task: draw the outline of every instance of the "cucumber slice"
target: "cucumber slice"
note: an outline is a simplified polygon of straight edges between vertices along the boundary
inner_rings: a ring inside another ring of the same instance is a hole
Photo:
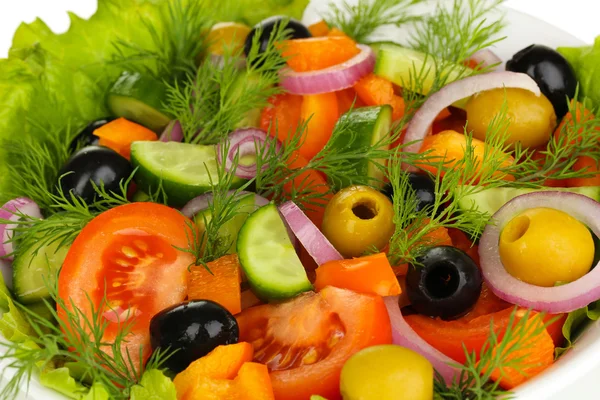
[[[244,92],[248,90],[248,87],[254,87],[259,82],[261,78],[259,74],[248,72],[244,72],[239,74],[232,84],[232,90],[230,98],[233,103],[238,102]],[[260,127],[261,108],[255,108],[247,111],[240,122],[236,124],[235,128],[254,127]]]
[[[382,105],[355,109],[343,115],[340,119],[337,124],[348,124],[348,129],[343,130],[341,134],[332,139],[331,145],[333,149],[346,149],[350,148],[358,150],[362,149],[366,150],[381,142],[383,138],[390,135],[392,119],[392,108],[388,105]],[[384,172],[373,163],[366,159],[359,159],[349,161],[353,163],[354,173],[350,176],[368,176],[375,179],[371,182],[375,187],[382,188],[384,184]],[[336,191],[356,183],[352,178],[336,181],[329,181]],[[387,160],[377,160],[377,162],[384,166]]]
[[[277,208],[273,203],[259,209],[250,215],[239,232],[237,246],[239,261],[253,291],[257,296],[265,300],[272,300],[287,299],[305,291],[310,291],[312,287],[305,270],[288,235],[287,230]]]
[[[59,248],[60,242],[55,242],[42,247],[34,255],[34,248],[30,250],[18,255],[13,262],[13,292],[17,300],[23,304],[29,304],[38,302],[43,299],[49,299],[50,295],[46,285],[47,281],[50,285],[54,281],[57,275],[57,271],[61,268],[69,249],[68,247],[63,246]]]
[[[166,97],[166,87],[162,82],[150,77],[142,75],[138,73],[124,72],[109,91],[107,102],[109,108],[116,117],[123,117],[145,126],[157,133],[161,133],[169,122],[170,118],[161,111],[162,107],[162,102]]]
[[[242,194],[236,197],[236,207],[234,212],[237,213],[231,219],[222,225],[218,232],[218,237],[231,243],[230,247],[228,250],[227,254],[232,254],[236,253],[236,248],[238,235],[241,228],[247,219],[249,215],[255,211],[257,207],[255,203],[255,195],[251,193],[249,194]],[[212,219],[211,209],[209,208],[195,215],[194,221],[199,230],[200,235],[205,231],[205,227]]]
[[[532,189],[498,188],[488,189],[472,195],[466,196],[458,203],[459,209],[466,211],[475,208],[482,212],[486,212],[492,215],[499,210],[502,206],[515,197],[525,194],[540,191],[564,191],[584,195],[600,202],[600,187],[578,187],[576,188],[552,188]],[[459,187],[456,192],[460,193],[463,187]]]
[[[141,190],[152,194],[161,184],[166,194],[169,205],[177,207],[183,206],[192,199],[211,190],[211,180],[216,186],[218,177],[215,147],[211,145],[207,146],[174,142],[144,141],[133,143],[131,147],[131,164],[138,169],[135,176],[135,180]],[[244,180],[234,177],[232,189],[243,185]]]

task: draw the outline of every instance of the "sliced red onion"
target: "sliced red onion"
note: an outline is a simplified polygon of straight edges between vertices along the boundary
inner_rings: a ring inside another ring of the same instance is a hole
[[[183,131],[180,122],[176,120],[174,120],[169,122],[169,123],[164,130],[159,139],[162,142],[171,142],[169,141],[177,142],[181,142],[183,139]]]
[[[373,72],[376,59],[373,50],[368,46],[359,44],[360,53],[351,59],[345,62],[322,70],[305,72],[296,72],[287,67],[281,72],[282,76],[281,86],[290,93],[300,95],[310,95],[333,92],[349,88],[353,86],[356,82],[369,73]]]
[[[181,209],[181,213],[188,218],[192,218],[201,211],[207,209],[213,197],[213,193],[206,193],[191,200]],[[237,197],[242,197],[248,195],[254,195],[255,203],[257,207],[261,207],[269,203],[267,199],[254,193],[249,192],[245,191],[241,191],[237,193]],[[228,193],[229,196],[234,196],[236,192],[235,190],[230,190]]]
[[[110,309],[103,313],[103,317],[107,320],[112,323],[121,323],[125,322],[142,314],[140,310],[136,308],[130,308],[124,309],[120,306]]]
[[[480,240],[479,252],[483,276],[488,285],[497,296],[506,301],[527,308],[550,313],[567,313],[586,306],[591,303],[600,299],[600,266],[596,265],[588,274],[570,283],[554,287],[541,287],[524,282],[514,277],[507,272],[502,263],[499,251],[499,240],[501,231],[511,219],[527,209],[542,207],[551,208],[565,212],[585,224],[596,236],[600,236],[600,203],[582,195],[572,193],[555,191],[542,191],[523,195],[516,197],[507,203],[494,214],[493,218],[495,223],[487,226]]]
[[[480,92],[500,88],[518,88],[527,90],[539,96],[541,92],[536,82],[526,74],[506,71],[500,71],[468,77],[451,83],[447,85],[432,95],[415,114],[408,125],[406,134],[403,143],[405,144],[404,151],[414,153],[419,153],[422,145],[422,141],[430,132],[432,124],[439,113],[454,103],[465,98],[472,96]]]
[[[434,368],[444,379],[447,384],[451,384],[455,378],[458,378],[459,372],[458,368],[452,366],[459,364],[433,347],[418,335],[403,318],[399,305],[399,296],[384,297],[384,299],[392,327],[393,343],[412,350],[427,358]]]
[[[290,201],[280,206],[279,210],[293,233],[304,247],[309,254],[315,261],[317,265],[321,265],[329,261],[344,259],[341,255],[305,214],[294,202]]]
[[[230,134],[226,140],[229,142],[229,149],[226,158],[226,171],[231,171],[236,155],[238,158],[238,164],[234,174],[241,179],[250,179],[256,177],[257,169],[256,163],[250,163],[242,162],[242,158],[249,155],[256,155],[257,149],[268,150],[265,145],[268,139],[267,133],[262,130],[255,128],[247,128],[243,129],[239,129]],[[223,152],[222,149],[223,143],[219,143],[216,150],[218,161],[222,163]],[[276,143],[276,151],[279,151],[281,145],[275,139],[271,139],[268,143]],[[263,169],[268,167],[264,164]]]
[[[485,68],[494,66],[498,67],[502,63],[502,59],[489,49],[485,47],[485,49],[480,50],[475,53],[471,56],[469,60],[475,62],[479,67]]]
[[[11,200],[2,206],[0,210],[0,219],[18,222],[24,215],[34,218],[40,219],[42,216],[39,206],[32,200],[28,198],[22,197]],[[7,256],[6,259],[13,260],[10,256],[13,252],[13,244],[10,240],[12,237],[12,230],[18,226],[15,224],[0,224],[0,237],[2,240],[0,247],[0,257]]]

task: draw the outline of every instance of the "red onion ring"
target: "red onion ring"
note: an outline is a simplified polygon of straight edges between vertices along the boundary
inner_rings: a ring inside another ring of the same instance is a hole
[[[182,142],[183,138],[183,131],[180,122],[176,120],[172,120],[174,121],[170,121],[160,136],[158,141],[165,142],[171,142],[169,141],[178,142]]]
[[[213,193],[206,193],[191,200],[181,209],[181,213],[185,216],[191,219],[192,218],[201,211],[207,209],[213,197]],[[254,193],[249,192],[245,191],[237,192],[237,197],[242,197],[248,195],[253,195],[254,197],[256,206],[261,207],[269,203],[267,199]],[[230,197],[236,194],[236,190],[231,190],[227,192]]]
[[[282,77],[281,86],[290,93],[300,95],[310,95],[333,92],[349,88],[353,86],[356,82],[369,73],[373,72],[376,59],[373,50],[368,46],[359,44],[360,53],[351,59],[345,62],[322,70],[305,72],[296,72],[287,67],[281,71]]]
[[[43,218],[39,206],[32,200],[28,198],[22,197],[20,198],[16,198],[4,204],[0,210],[0,219],[18,222],[24,215],[39,219]],[[10,240],[12,236],[11,233],[13,229],[17,227],[17,224],[0,224],[0,237],[2,241],[0,247],[0,257],[4,257],[5,259],[12,260],[12,256],[9,256],[14,252],[13,244]]]
[[[445,86],[437,92],[432,95],[415,114],[408,125],[406,134],[403,142],[405,146],[403,151],[414,153],[418,153],[421,148],[423,139],[429,134],[432,124],[437,116],[446,108],[456,102],[463,99],[474,95],[480,92],[500,88],[520,88],[533,92],[537,97],[541,94],[540,90],[536,82],[526,74],[506,71],[500,71],[468,77],[451,83]]]
[[[257,167],[255,162],[251,164],[240,163],[242,157],[256,154],[257,148],[267,150],[271,143],[276,143],[276,151],[280,151],[280,143],[275,139],[269,140],[266,132],[256,128],[246,128],[244,129],[239,129],[230,134],[226,140],[229,142],[229,149],[225,161],[225,168],[229,173],[232,169],[235,158],[238,157],[238,164],[235,173],[236,176],[243,179],[250,179],[256,176],[257,171]],[[216,151],[218,161],[222,163],[223,152],[222,149],[223,143],[218,143]],[[263,148],[266,141],[269,144]],[[268,167],[264,164],[263,169]]]
[[[493,52],[489,48],[485,48],[474,53],[468,60],[475,62],[479,66],[483,68],[494,66],[498,67],[502,63],[502,59]]]
[[[502,264],[499,252],[499,240],[502,229],[513,217],[528,209],[542,207],[551,208],[565,212],[585,224],[596,236],[600,236],[600,203],[582,195],[572,193],[555,191],[546,191],[526,194],[516,197],[507,203],[494,214],[495,223],[487,226],[480,240],[479,251],[483,276],[488,285],[496,295],[506,301],[520,306],[550,313],[567,313],[586,306],[590,303],[600,299],[600,263],[586,275],[570,283],[555,287],[542,287],[526,283],[514,277],[507,272]]]
[[[410,349],[418,353],[427,358],[434,368],[444,379],[447,384],[451,384],[455,378],[459,376],[459,370],[455,367],[458,363],[430,345],[415,332],[405,320],[402,315],[399,305],[399,296],[384,297],[384,299],[392,326],[392,331],[393,343]]]
[[[315,261],[317,265],[321,265],[329,261],[338,260],[343,260],[342,256],[312,222],[294,202],[288,201],[278,208],[293,233],[304,247],[309,254]]]

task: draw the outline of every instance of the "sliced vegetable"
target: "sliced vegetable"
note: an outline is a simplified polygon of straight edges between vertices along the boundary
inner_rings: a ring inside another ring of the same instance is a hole
[[[474,64],[474,68],[487,68],[494,67],[495,70],[499,69],[499,68],[502,63],[502,59],[497,55],[489,48],[485,48],[476,52],[469,58],[468,62]]]
[[[324,264],[330,261],[335,261],[343,259],[340,254],[299,207],[295,203],[290,201],[285,203],[279,207],[279,212],[282,214],[293,233],[318,265]]]
[[[346,260],[338,260],[330,261],[319,266],[316,271],[316,279],[314,283],[316,290],[321,290],[328,286],[332,286],[351,290],[359,293],[372,294],[376,294],[382,296],[395,296],[400,295],[401,291],[400,285],[388,260],[384,252],[378,254]]]
[[[480,241],[479,249],[481,266],[484,278],[496,295],[505,300],[521,306],[551,313],[569,312],[583,307],[594,301],[600,299],[600,268],[595,268],[585,276],[573,282],[554,287],[541,287],[525,283],[515,278],[508,273],[502,264],[498,245],[501,231],[512,218],[523,211],[533,208],[544,207],[553,208],[564,212],[577,219],[587,226],[596,236],[600,236],[600,203],[578,194],[561,192],[538,192],[523,195],[515,198],[502,207],[493,217],[496,223],[486,227]]]
[[[145,371],[139,384],[132,387],[130,391],[130,400],[177,400],[177,394],[175,386],[172,380],[165,376],[164,373],[157,369],[150,369]],[[91,400],[96,400],[93,396]]]
[[[558,52],[562,54],[573,68],[578,82],[580,83],[581,94],[592,99],[596,106],[600,105],[600,73],[596,67],[600,56],[600,36],[595,39],[593,46],[576,47],[572,48],[562,47],[558,48]]]
[[[217,160],[214,146],[207,146],[173,142],[134,142],[131,147],[131,157],[132,165],[138,168],[135,178],[141,189],[148,193],[155,193],[161,186],[167,196],[169,204],[175,206],[184,206],[187,202],[200,195],[211,190],[212,184],[218,184]],[[243,180],[235,178],[233,188],[243,185]]]
[[[294,72],[308,72],[321,70],[341,64],[349,60],[358,55],[361,51],[353,40],[346,36],[339,36],[335,37],[321,37],[289,40],[282,43],[282,56],[285,57],[288,65]]]
[[[261,116],[260,127],[263,131],[267,132],[272,136],[277,137],[281,143],[285,143],[288,138],[295,134],[301,119],[302,104],[303,100],[302,96],[295,95],[287,93],[282,93],[269,98],[269,103],[263,110]]]
[[[288,235],[286,227],[275,204],[270,204],[259,209],[249,216],[239,232],[237,244],[237,250],[241,266],[254,292],[258,296],[268,300],[285,299],[311,289],[312,285],[308,279],[303,266]]]
[[[131,122],[124,118],[119,118],[102,126],[94,131],[94,135],[100,138],[98,144],[112,149],[126,158],[130,159],[131,143],[138,141],[154,141],[158,140],[157,135],[152,131],[138,124]]]
[[[337,125],[347,126],[347,129],[340,129],[341,133],[331,140],[328,145],[332,148],[345,148],[364,149],[365,152],[374,147],[384,150],[389,148],[391,140],[392,108],[388,105],[365,107],[350,111],[344,115],[337,121]],[[371,178],[369,184],[377,188],[384,187],[384,171],[387,164],[387,159],[372,160],[366,158],[347,161],[352,164],[354,171],[351,176],[367,177]],[[339,181],[331,181],[331,185],[335,191],[358,183],[350,179],[344,179]]]
[[[209,43],[208,52],[214,55],[223,55],[226,51],[233,52],[240,50],[244,47],[245,40],[251,31],[251,28],[242,23],[234,22],[219,22],[211,27],[209,34],[208,32],[207,42]]]
[[[162,102],[166,100],[166,87],[164,83],[152,77],[130,72],[123,72],[122,74],[109,91],[107,102],[110,109],[115,116],[119,117],[123,117],[136,122],[152,130],[157,134],[161,132],[169,122],[170,118],[162,112]]]
[[[315,37],[327,36],[330,30],[328,25],[326,21],[325,20],[321,20],[317,22],[308,26],[309,31],[310,31],[312,36]]]
[[[216,151],[218,162],[223,163],[222,157],[224,152],[223,146],[227,146],[228,151],[225,160],[226,169],[229,173],[237,159],[237,167],[234,172],[236,176],[243,179],[251,179],[255,177],[257,173],[256,158],[257,151],[267,152],[270,145],[276,146],[276,151],[279,151],[280,145],[278,141],[271,141],[267,142],[267,134],[263,130],[252,128],[239,129],[230,134],[225,141],[217,144]],[[262,170],[268,168],[268,165],[263,165]]]
[[[0,208],[0,220],[4,220],[17,222],[25,216],[35,219],[38,218],[43,218],[39,207],[32,199],[21,197],[9,201]],[[1,241],[0,246],[0,258],[5,258],[9,260],[13,259],[14,246],[12,240],[14,235],[13,230],[18,226],[15,224],[0,224],[0,237]]]
[[[316,71],[304,72],[296,72],[289,69],[282,70],[282,80],[281,84],[284,89],[293,94],[310,95],[333,92],[345,89],[351,87],[361,78],[367,74],[372,72],[375,64],[375,57],[370,47],[361,44],[357,45],[360,53],[347,61],[340,64]]]
[[[290,301],[275,305],[263,305],[245,310],[237,316],[240,329],[240,340],[251,342],[255,349],[254,360],[267,365],[269,369],[275,397],[291,400],[304,400],[314,394],[333,399],[339,399],[340,374],[343,366],[350,356],[360,350],[374,345],[391,343],[391,330],[383,299],[379,296],[360,294],[347,290],[328,287],[317,293],[306,293]]]
[[[354,86],[355,91],[361,100],[368,106],[383,105],[390,105],[393,110],[393,120],[398,120],[404,115],[405,107],[404,100],[395,94],[392,82],[391,82],[384,78],[373,74],[369,74],[357,82]]]
[[[166,126],[164,130],[161,134],[159,138],[160,142],[171,142],[169,141],[179,142],[183,141],[183,133],[180,121],[173,120]]]
[[[173,208],[151,203],[133,203],[114,208],[101,214],[86,225],[71,246],[58,278],[58,294],[68,308],[68,312],[59,306],[57,310],[58,316],[68,327],[71,323],[68,313],[74,313],[74,307],[87,318],[91,318],[93,311],[101,314],[120,305],[131,310],[137,309],[142,313],[132,321],[130,331],[122,345],[125,355],[128,351],[135,369],[140,367],[150,354],[150,340],[148,330],[151,317],[161,310],[183,301],[187,292],[187,268],[194,262],[192,254],[175,249],[186,248],[192,233],[189,227],[190,221]],[[105,344],[115,339],[116,329],[107,328],[102,339]],[[106,346],[105,351],[110,354],[112,350]]]
[[[520,88],[533,92],[537,97],[541,94],[540,90],[535,81],[525,74],[510,72],[494,72],[486,74],[478,75],[462,79],[458,81],[450,83],[431,96],[415,114],[409,123],[405,137],[404,136],[405,151],[418,153],[422,146],[422,141],[429,133],[432,123],[441,111],[458,101],[484,91],[499,88]]]
[[[230,313],[235,315],[241,311],[241,293],[240,284],[241,280],[240,265],[236,254],[221,257],[220,259],[207,263],[207,265],[191,266],[188,278],[188,300],[211,300],[225,307]]]
[[[301,139],[302,144],[299,150],[303,156],[310,160],[321,151],[330,138],[339,117],[339,108],[336,93],[331,92],[304,96],[301,109],[301,119],[306,122],[306,129]]]

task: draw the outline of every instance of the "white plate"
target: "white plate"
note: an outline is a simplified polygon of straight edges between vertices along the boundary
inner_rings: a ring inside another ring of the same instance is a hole
[[[600,397],[598,393],[600,374],[600,322],[592,325],[578,341],[576,347],[562,358],[553,366],[543,374],[523,385],[516,391],[518,400],[563,400],[567,399],[588,400],[596,399]],[[496,45],[495,52],[505,60],[509,59],[515,52],[533,43],[544,44],[554,48],[561,46],[582,46],[583,42],[562,30],[528,15],[506,8],[506,18],[508,26],[503,34],[508,38]],[[64,400],[65,398],[43,387],[35,380],[30,383],[28,396],[22,395],[14,400]],[[328,1],[318,0],[313,0],[306,12],[304,20],[308,23],[318,20],[320,15],[327,9]],[[406,37],[408,31],[403,29],[392,29],[382,32],[383,37],[403,42]],[[11,373],[5,369],[7,362],[0,362],[0,373],[5,375],[2,380]],[[434,6],[435,1],[423,7],[423,11],[431,10]]]

